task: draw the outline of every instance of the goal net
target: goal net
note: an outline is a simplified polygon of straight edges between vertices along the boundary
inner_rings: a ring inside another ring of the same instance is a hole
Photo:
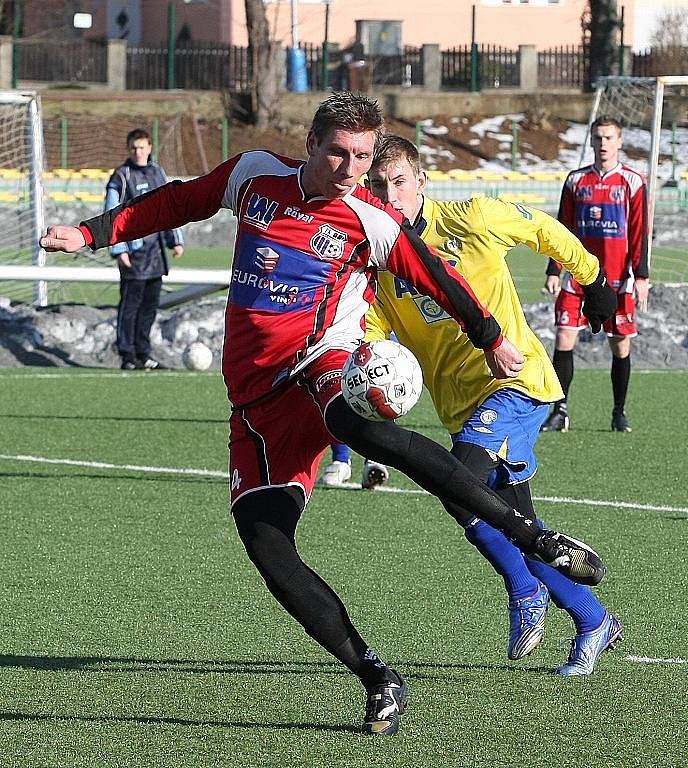
[[[30,92],[0,91],[0,231],[2,235],[0,246],[0,264],[45,265],[45,252],[37,246],[44,225],[44,200],[43,179],[44,159],[40,102],[36,94]],[[44,306],[47,302],[47,287],[44,281],[34,283],[0,282],[0,294],[16,300],[33,301]]]
[[[644,77],[617,77],[599,77],[581,155],[581,165],[592,161],[593,154],[589,142],[591,125],[598,116],[607,115],[616,119],[624,128],[624,148],[621,156],[627,163],[647,176],[648,187],[648,209],[650,233],[648,244],[653,282],[688,283],[688,264],[685,232],[688,227],[688,180],[684,171],[688,165],[688,76]]]

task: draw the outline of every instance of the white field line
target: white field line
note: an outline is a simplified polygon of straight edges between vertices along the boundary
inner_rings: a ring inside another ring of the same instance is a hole
[[[228,479],[227,471],[220,471],[203,469],[165,467],[129,464],[118,464],[103,462],[54,458],[30,455],[22,455],[0,454],[0,460],[86,467],[93,468],[135,471],[144,473],[190,475],[211,477]],[[534,496],[534,500],[558,504],[571,504],[591,506],[598,506],[662,512],[672,512],[688,514],[688,507],[678,507],[663,505],[640,504],[631,502],[564,497]],[[420,495],[428,495],[427,491],[420,489],[406,489],[390,486],[378,486],[375,492]],[[328,488],[361,490],[361,484],[346,482]]]
[[[59,379],[72,380],[75,378],[123,378],[146,379],[151,374],[155,374],[153,378],[163,377],[167,378],[182,377],[217,374],[217,370],[205,371],[173,370],[153,371],[137,371],[133,372],[121,371],[109,371],[105,370],[102,372],[92,372],[74,373],[70,372],[60,373],[4,373],[0,374],[0,380],[9,379]]]
[[[629,655],[623,658],[626,661],[637,663],[650,664],[675,664],[679,665],[688,664],[688,660],[680,658],[657,658],[642,656]]]
[[[228,479],[228,473],[224,471],[216,471],[204,469],[159,467],[153,466],[122,464],[117,464],[102,462],[62,459],[57,459],[28,455],[10,455],[0,454],[0,460],[28,462],[47,464],[76,466],[83,467],[135,471],[145,473],[187,475],[214,477]]]

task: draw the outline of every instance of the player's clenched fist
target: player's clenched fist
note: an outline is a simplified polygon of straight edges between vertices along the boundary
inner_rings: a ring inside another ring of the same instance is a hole
[[[69,253],[73,253],[86,246],[85,237],[78,227],[64,226],[52,226],[47,229],[46,235],[40,238],[39,245],[47,251],[61,251]]]
[[[492,350],[487,349],[483,350],[487,364],[493,376],[498,379],[511,378],[515,378],[523,368],[525,359],[522,353],[507,339],[503,338],[502,342],[496,349]]]

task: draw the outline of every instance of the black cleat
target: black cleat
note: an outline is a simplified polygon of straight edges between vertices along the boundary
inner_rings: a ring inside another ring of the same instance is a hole
[[[121,369],[128,371],[139,370],[143,368],[142,363],[136,358],[132,356],[126,356],[122,358]]]
[[[584,543],[560,533],[549,530],[543,530],[537,538],[531,556],[555,569],[575,582],[590,586],[595,586],[601,582],[605,575],[606,568],[598,554]]]
[[[399,678],[399,683],[389,681],[368,689],[365,716],[362,729],[363,733],[371,735],[383,735],[392,736],[396,734],[400,727],[400,717],[405,711],[408,700],[408,687],[404,679],[398,672],[394,673]]]
[[[165,370],[165,366],[163,366],[160,362],[149,356],[140,356],[137,360],[139,368],[146,370]]]
[[[623,410],[614,409],[612,414],[611,429],[612,431],[621,432],[626,432],[630,433],[632,431],[625,413]]]
[[[555,407],[542,425],[540,429],[541,432],[567,432],[570,428],[570,420],[567,412]]]

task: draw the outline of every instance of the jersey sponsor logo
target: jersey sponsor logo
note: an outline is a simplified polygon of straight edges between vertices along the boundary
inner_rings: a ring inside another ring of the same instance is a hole
[[[311,215],[303,213],[298,207],[292,206],[287,206],[284,211],[285,215],[295,219],[306,223],[310,223],[313,221],[314,217]]]
[[[575,199],[582,201],[588,201],[592,200],[593,194],[593,190],[591,185],[582,185],[577,187],[575,191]]]
[[[266,231],[272,222],[278,207],[278,203],[260,195],[254,192],[249,200],[243,219],[246,223],[250,224],[261,230]]]
[[[280,256],[278,253],[271,248],[266,246],[257,249],[255,263],[266,273],[271,273],[276,269]]]
[[[311,254],[278,242],[244,231],[237,242],[229,301],[235,305],[258,310],[285,312],[309,310],[313,304],[317,293],[328,281],[331,265],[318,259]]]
[[[135,186],[137,192],[141,192],[149,189],[149,183],[147,182],[143,182],[138,184]]]
[[[438,321],[452,319],[450,315],[439,305],[432,298],[420,293],[415,287],[402,279],[395,276],[394,279],[396,299],[401,299],[405,294],[409,294],[416,305],[426,323],[431,324]],[[457,262],[448,262],[454,267]]]
[[[603,203],[594,205],[583,204],[577,207],[576,234],[580,237],[598,237],[614,239],[625,237],[625,211],[623,206],[610,203]]]
[[[269,300],[274,303],[291,304],[297,301],[299,293],[299,287],[282,282],[237,268],[233,271],[232,280],[232,285],[244,285],[250,288],[256,288],[269,294]]]
[[[335,260],[343,257],[345,244],[348,239],[348,235],[328,224],[322,224],[310,241],[310,246],[314,252],[319,258],[329,260]]]

